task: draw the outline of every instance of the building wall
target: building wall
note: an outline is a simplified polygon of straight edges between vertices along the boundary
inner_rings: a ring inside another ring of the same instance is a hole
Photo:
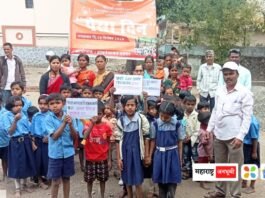
[[[31,42],[31,40],[26,40],[28,36],[35,37],[35,45],[31,46],[42,47],[68,47],[68,36],[70,28],[70,0],[34,0],[34,8],[26,8],[25,0],[0,0],[0,26],[15,26],[15,29],[7,29],[8,34],[9,36],[6,41],[16,44],[16,43],[21,44]],[[16,40],[16,34],[18,32],[23,34],[24,43],[20,40],[21,41]],[[34,33],[30,33],[28,29],[22,29],[26,26],[30,26],[36,29]],[[2,27],[0,30],[0,44],[2,44],[3,40],[4,33]]]

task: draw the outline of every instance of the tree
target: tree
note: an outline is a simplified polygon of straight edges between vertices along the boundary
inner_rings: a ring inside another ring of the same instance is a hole
[[[245,0],[204,0],[196,1],[198,0],[157,0],[158,15],[161,14],[166,15],[169,20],[173,22],[185,22],[192,30],[192,36],[187,36],[181,41],[184,43],[191,43],[194,45],[205,45],[216,51],[217,59],[221,62],[223,62],[227,56],[228,49],[237,45],[248,46],[248,33],[253,28],[254,20],[258,7],[256,3]]]

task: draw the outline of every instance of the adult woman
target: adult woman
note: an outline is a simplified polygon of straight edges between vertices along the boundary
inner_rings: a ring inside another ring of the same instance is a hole
[[[179,94],[179,90],[178,85],[179,85],[178,74],[177,65],[172,65],[169,69],[169,77],[168,79],[164,81],[163,86],[164,88],[171,87],[172,87],[173,91],[173,93],[177,95]]]
[[[103,87],[104,91],[104,95],[103,99],[106,99],[109,95],[110,88],[113,87],[114,83],[114,73],[109,71],[106,71],[106,67],[107,61],[106,57],[103,55],[99,55],[95,58],[95,62],[98,70],[96,76],[95,80],[94,78],[93,86],[97,86],[99,85]]]
[[[90,70],[87,69],[87,67],[89,63],[89,56],[85,54],[80,54],[77,59],[78,60],[79,70],[77,77],[76,75],[77,80],[77,84],[79,84],[81,86],[86,85],[92,87],[93,87],[94,80],[96,77],[94,72]]]
[[[144,77],[146,79],[154,78],[154,58],[151,56],[149,55],[145,57],[145,62],[144,60],[145,64]]]
[[[50,70],[41,76],[41,78],[39,84],[39,88],[40,94],[44,94],[59,93],[61,85],[66,84],[70,86],[70,82],[68,77],[64,74],[60,72],[61,62],[61,60],[59,56],[55,55],[50,57],[49,62],[50,66]]]

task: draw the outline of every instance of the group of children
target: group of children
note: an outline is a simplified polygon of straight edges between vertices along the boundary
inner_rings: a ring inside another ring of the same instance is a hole
[[[104,197],[106,180],[108,180],[110,168],[114,164],[114,175],[121,179],[124,186],[123,196],[133,197],[133,185],[138,198],[143,197],[142,186],[144,179],[149,179],[151,197],[159,197],[163,198],[174,197],[177,185],[183,179],[192,178],[192,163],[209,163],[214,161],[213,140],[213,134],[209,137],[205,135],[208,122],[211,114],[209,104],[205,102],[197,102],[196,97],[190,93],[190,85],[185,89],[180,89],[178,96],[173,93],[164,91],[160,98],[144,95],[141,102],[140,97],[130,96],[114,96],[111,89],[109,101],[103,100],[104,90],[99,87],[82,86],[75,94],[70,86],[62,85],[59,93],[53,93],[49,95],[40,95],[38,99],[39,111],[32,107],[31,102],[23,96],[24,88],[23,84],[19,82],[12,82],[11,87],[12,95],[0,110],[0,156],[2,163],[4,178],[9,177],[15,179],[16,197],[21,197],[21,191],[32,191],[27,185],[27,178],[34,178],[41,188],[48,189],[45,179],[51,182],[51,197],[57,197],[60,184],[62,181],[64,197],[69,197],[70,191],[70,177],[75,174],[74,161],[74,155],[78,149],[80,166],[84,174],[84,179],[87,184],[88,197],[92,197],[93,182],[97,179],[100,184],[101,197]],[[72,119],[66,112],[65,99],[70,97],[93,98],[98,98],[98,115],[88,119]],[[252,145],[253,139],[258,140],[258,129],[255,129],[255,137],[250,131],[246,144]],[[245,145],[246,149],[250,146],[253,156],[257,158],[251,146]],[[201,181],[201,187],[207,188]],[[182,67],[183,75],[186,71]],[[175,77],[171,75],[171,82]],[[245,180],[242,185],[246,186]],[[251,183],[253,189],[255,184]],[[176,74],[176,79],[180,82]]]

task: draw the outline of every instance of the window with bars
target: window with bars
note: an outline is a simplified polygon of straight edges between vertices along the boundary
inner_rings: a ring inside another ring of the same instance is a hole
[[[25,0],[25,4],[26,8],[34,8],[33,0]]]

